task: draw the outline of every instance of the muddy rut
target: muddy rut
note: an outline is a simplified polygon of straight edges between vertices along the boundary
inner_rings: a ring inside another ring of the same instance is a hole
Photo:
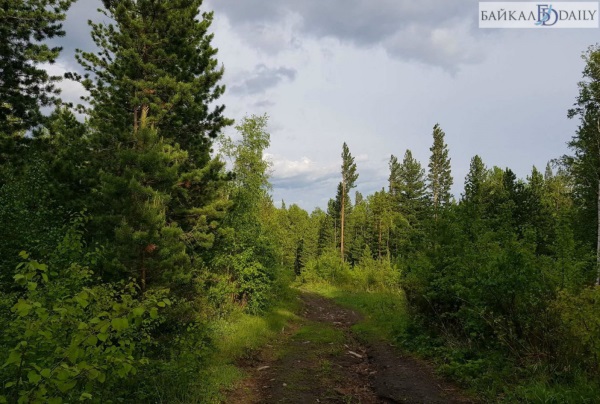
[[[452,386],[436,377],[426,363],[402,354],[384,341],[369,344],[361,343],[353,334],[350,327],[361,320],[361,316],[352,310],[340,307],[328,299],[312,294],[304,293],[300,295],[302,301],[301,321],[289,329],[283,329],[279,340],[239,365],[250,375],[227,396],[226,403],[468,403],[472,402]]]

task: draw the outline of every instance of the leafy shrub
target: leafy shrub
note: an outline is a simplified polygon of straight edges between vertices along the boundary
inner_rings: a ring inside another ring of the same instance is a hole
[[[600,368],[600,287],[589,287],[576,294],[562,291],[552,306],[561,320],[561,358],[565,366],[569,367],[578,364],[584,364],[590,370],[597,372]]]

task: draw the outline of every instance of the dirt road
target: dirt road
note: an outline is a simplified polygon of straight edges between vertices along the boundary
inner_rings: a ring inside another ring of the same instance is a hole
[[[427,364],[415,359],[401,354],[394,348],[382,341],[366,345],[358,341],[349,328],[361,320],[361,316],[353,311],[339,306],[329,300],[319,296],[305,293],[300,296],[303,306],[301,322],[290,329],[284,329],[279,340],[240,365],[251,375],[227,397],[227,403],[422,403],[467,403],[471,402],[451,386],[435,377]]]

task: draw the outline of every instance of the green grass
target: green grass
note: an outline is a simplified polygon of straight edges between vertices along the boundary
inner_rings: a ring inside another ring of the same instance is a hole
[[[293,339],[297,341],[309,341],[314,344],[344,343],[344,335],[342,331],[319,323],[311,323],[304,326],[294,335]]]
[[[358,337],[367,341],[378,339],[394,340],[397,336],[405,333],[410,319],[407,309],[406,302],[403,292],[399,291],[383,291],[377,292],[353,291],[323,283],[302,284],[302,289],[311,292],[330,298],[342,306],[353,309],[361,313],[366,319],[352,327]]]
[[[213,339],[215,343],[214,351],[208,360],[206,368],[199,377],[197,385],[191,387],[187,394],[178,402],[183,403],[218,403],[223,402],[225,392],[246,376],[235,364],[239,359],[247,358],[273,340],[287,327],[293,322],[298,320],[296,313],[299,306],[296,292],[292,291],[285,298],[272,308],[261,315],[251,315],[238,310],[234,312],[226,318],[217,321],[213,327]]]

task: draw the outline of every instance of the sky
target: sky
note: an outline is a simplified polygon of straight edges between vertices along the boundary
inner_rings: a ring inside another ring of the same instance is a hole
[[[429,158],[433,126],[438,122],[446,134],[454,181],[453,193],[459,198],[471,158],[478,154],[487,166],[510,167],[520,178],[526,178],[534,165],[543,171],[547,162],[569,152],[566,144],[575,133],[578,122],[567,118],[567,111],[575,101],[584,66],[581,54],[599,40],[599,29],[478,29],[478,1],[467,0],[205,0],[203,11],[214,10],[213,43],[219,50],[217,58],[225,68],[224,83],[228,89],[220,102],[226,105],[226,115],[238,121],[253,114],[268,114],[271,143],[266,156],[272,163],[273,200],[295,203],[308,210],[318,207],[326,208],[328,199],[335,196],[340,174],[342,143],[347,143],[358,167],[357,190],[366,195],[387,186],[389,155],[402,157],[408,148],[425,168]],[[80,70],[74,58],[74,49],[94,50],[86,20],[107,20],[95,11],[102,4],[96,0],[79,0],[69,11],[65,25],[67,35],[58,42],[64,49],[62,56],[49,70],[55,73]],[[77,83],[63,82],[63,98],[76,101],[83,91]],[[229,128],[225,132],[235,138],[235,129]]]

